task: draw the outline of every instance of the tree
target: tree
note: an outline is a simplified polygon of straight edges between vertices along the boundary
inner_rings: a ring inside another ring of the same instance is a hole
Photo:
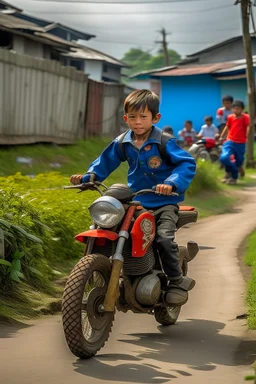
[[[159,54],[153,57],[146,63],[147,67],[147,69],[153,69],[160,68],[165,66],[165,59],[164,54],[165,53],[161,52]],[[168,50],[169,61],[169,65],[173,65],[177,63],[181,58],[179,54],[176,51],[172,50]]]
[[[165,66],[164,54],[162,50],[159,51],[157,55],[153,56],[148,52],[137,48],[133,48],[126,52],[122,60],[124,62],[132,67],[123,72],[128,76],[145,70],[155,69],[160,68]],[[179,61],[181,57],[176,51],[172,50],[168,50],[170,65],[174,65]]]

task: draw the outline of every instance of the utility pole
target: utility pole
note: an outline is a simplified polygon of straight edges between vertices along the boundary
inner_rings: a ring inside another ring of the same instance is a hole
[[[247,90],[248,102],[249,110],[251,125],[250,133],[248,138],[247,149],[247,166],[254,166],[254,134],[255,112],[255,80],[253,62],[251,42],[250,27],[250,18],[252,10],[252,6],[255,5],[251,0],[236,0],[235,5],[240,3],[241,9],[243,40],[246,63]]]
[[[161,41],[157,41],[154,43],[158,43],[162,44],[162,47],[164,56],[165,66],[169,66],[169,61],[168,48],[168,44],[166,40],[167,33],[166,32],[165,28],[163,28],[158,32],[160,32],[162,36],[162,40]]]

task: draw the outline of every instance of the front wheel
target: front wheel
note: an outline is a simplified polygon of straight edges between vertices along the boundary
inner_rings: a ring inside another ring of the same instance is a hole
[[[96,254],[84,256],[76,265],[72,271],[70,276],[66,284],[63,296],[62,305],[62,318],[64,331],[67,343],[71,352],[78,357],[87,359],[95,355],[104,345],[110,334],[114,318],[114,313],[108,313],[100,311],[104,300],[111,273],[111,264],[107,257]]]

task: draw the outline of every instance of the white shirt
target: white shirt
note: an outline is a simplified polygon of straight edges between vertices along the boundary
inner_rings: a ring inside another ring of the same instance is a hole
[[[202,138],[215,139],[215,135],[219,133],[219,131],[217,127],[213,124],[210,126],[209,126],[205,124],[205,125],[202,126],[200,131],[199,134]]]

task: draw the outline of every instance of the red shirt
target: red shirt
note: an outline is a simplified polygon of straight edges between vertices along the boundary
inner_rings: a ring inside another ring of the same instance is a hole
[[[249,115],[245,114],[243,114],[239,117],[235,117],[237,116],[234,114],[232,114],[227,117],[227,121],[228,133],[227,140],[230,140],[236,143],[246,143],[247,139],[246,137],[247,129],[247,128],[250,124],[250,119]]]

